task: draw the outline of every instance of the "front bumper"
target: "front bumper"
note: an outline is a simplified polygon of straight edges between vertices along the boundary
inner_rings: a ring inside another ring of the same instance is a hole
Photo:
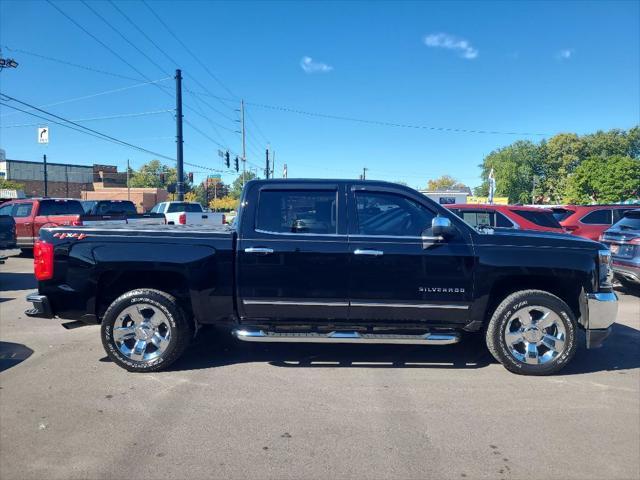
[[[610,333],[611,327],[617,318],[618,304],[618,299],[615,293],[611,292],[603,292],[599,293],[584,293],[581,296],[581,317],[580,322],[586,331],[586,345],[588,349],[599,348]]]
[[[46,295],[41,295],[36,292],[30,294],[26,296],[27,301],[33,303],[33,308],[26,310],[25,313],[27,316],[32,317],[46,318],[50,319],[54,317],[50,305],[49,300]]]

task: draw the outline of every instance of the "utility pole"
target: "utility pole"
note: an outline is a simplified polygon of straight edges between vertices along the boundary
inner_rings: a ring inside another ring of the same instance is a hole
[[[184,183],[183,160],[183,126],[182,103],[182,78],[180,69],[176,69],[176,132],[177,154],[177,176],[176,185],[177,201],[184,201]]]
[[[68,169],[68,165],[65,165],[65,184],[66,198],[69,198],[69,188]]]
[[[130,200],[130,186],[129,182],[130,178],[130,162],[128,158],[127,161],[127,165],[126,180],[127,190],[128,200]]]
[[[275,178],[275,151],[272,151],[271,166],[271,178]]]
[[[267,147],[265,151],[266,153],[266,158],[265,175],[266,179],[269,179],[270,175],[269,153],[269,148]]]
[[[44,197],[48,197],[48,185],[47,164],[47,157],[45,153],[43,156],[43,163],[44,171],[43,169],[44,175]]]
[[[242,184],[244,188],[245,181],[246,159],[246,136],[245,125],[244,104],[244,100],[241,100],[241,116],[242,138],[242,163],[243,161],[242,170]]]
[[[361,178],[362,180],[366,180],[366,173],[368,169],[369,168],[364,167],[363,170],[363,172]]]

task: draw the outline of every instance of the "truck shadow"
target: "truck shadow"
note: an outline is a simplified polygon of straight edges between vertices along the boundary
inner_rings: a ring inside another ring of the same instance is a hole
[[[0,291],[10,291],[32,289],[37,289],[37,282],[33,273],[24,273],[4,272],[0,272]]]
[[[174,371],[204,369],[234,364],[261,362],[282,368],[426,368],[449,369],[480,369],[496,362],[486,348],[483,334],[470,334],[465,336],[460,344],[444,346],[340,344],[248,343],[235,340],[226,333],[210,329],[202,330],[196,340],[180,359],[167,370]],[[622,324],[614,324],[611,335],[600,349],[588,350],[584,347],[584,334],[580,331],[578,340],[579,346],[574,359],[558,375],[572,375],[603,371],[622,371],[640,368],[640,331]]]
[[[199,334],[195,342],[169,370],[190,370],[215,367],[240,363],[265,362],[273,366],[287,368],[333,368],[337,367],[360,368],[481,368],[494,361],[484,344],[471,336],[458,344],[445,346],[395,345],[336,344],[256,343],[241,342],[213,330],[205,330]]]

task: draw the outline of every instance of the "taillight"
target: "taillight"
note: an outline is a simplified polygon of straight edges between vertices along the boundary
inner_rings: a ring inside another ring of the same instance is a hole
[[[34,273],[37,280],[41,281],[50,279],[53,277],[54,257],[54,249],[53,245],[41,240],[36,240],[34,247]]]
[[[636,237],[628,241],[629,244],[638,245],[640,245],[640,237]]]
[[[222,218],[222,224],[226,224],[226,217],[223,213]]]
[[[187,216],[186,213],[183,213],[179,215],[178,219],[178,223],[184,225],[186,224],[186,220]]]

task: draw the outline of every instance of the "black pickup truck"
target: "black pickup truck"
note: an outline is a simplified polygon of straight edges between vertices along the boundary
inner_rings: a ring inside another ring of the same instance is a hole
[[[452,213],[410,188],[386,182],[335,180],[261,180],[248,182],[243,192],[239,214],[233,226],[199,227],[182,225],[42,228],[34,253],[34,265],[39,291],[28,296],[34,307],[26,312],[30,316],[63,318],[101,324],[101,340],[110,359],[130,371],[155,371],[166,367],[181,355],[200,325],[212,324],[246,342],[318,342],[440,345],[458,342],[465,331],[484,334],[490,353],[510,371],[530,375],[550,374],[562,368],[575,354],[579,326],[586,331],[587,348],[600,347],[617,315],[617,298],[611,288],[610,251],[598,243],[564,234],[492,229],[474,229]]]

